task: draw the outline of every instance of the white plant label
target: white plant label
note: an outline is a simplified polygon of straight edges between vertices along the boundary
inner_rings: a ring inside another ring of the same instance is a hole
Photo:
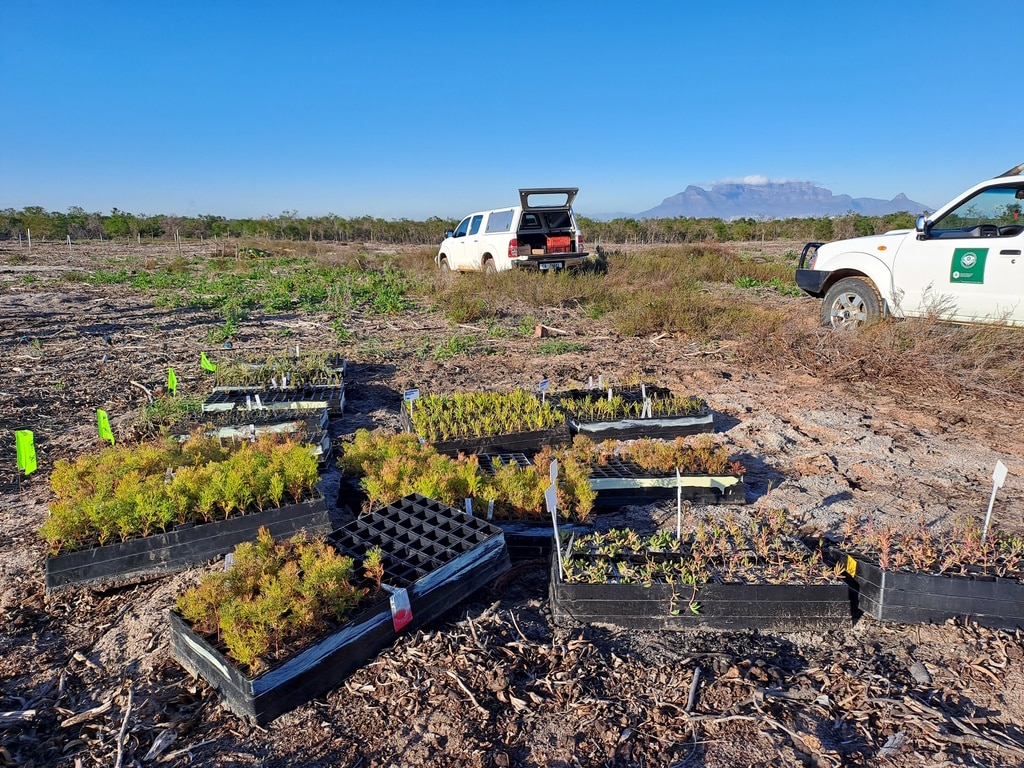
[[[557,484],[558,475],[559,471],[559,467],[557,459],[552,459],[549,469],[549,474],[551,485],[554,486]]]
[[[557,493],[555,484],[554,483],[545,490],[545,500],[548,510],[551,515],[558,561],[560,577],[564,580],[564,570],[562,562],[562,554],[560,538],[558,529],[557,510]]]
[[[465,510],[467,515],[471,517],[473,516],[472,499],[468,497],[464,499],[465,505]]]
[[[1006,478],[1008,471],[1005,465],[1001,460],[997,460],[993,475],[993,487],[985,519],[981,541],[981,545],[985,545],[986,540],[997,490],[1002,487]]]
[[[678,466],[676,467],[677,485],[677,524],[676,537],[677,541],[681,541],[681,528],[682,506],[682,485],[680,472]]]

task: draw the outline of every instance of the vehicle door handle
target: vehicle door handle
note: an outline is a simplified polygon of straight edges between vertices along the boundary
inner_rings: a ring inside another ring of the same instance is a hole
[[[1021,256],[1021,250],[1017,249],[1015,250],[1001,250],[999,255],[1016,256]]]

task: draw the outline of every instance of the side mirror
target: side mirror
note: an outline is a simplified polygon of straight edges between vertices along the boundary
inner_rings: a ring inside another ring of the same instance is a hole
[[[932,226],[932,222],[927,219],[925,215],[920,215],[916,221],[917,240],[923,240],[928,239],[931,226]]]
[[[445,239],[452,237],[453,235],[453,231],[451,230],[445,230],[444,235]]]

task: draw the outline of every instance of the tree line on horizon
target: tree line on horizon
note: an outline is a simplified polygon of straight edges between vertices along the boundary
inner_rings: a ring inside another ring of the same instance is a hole
[[[10,208],[0,210],[0,239],[28,238],[29,233],[34,240],[111,240],[236,239],[337,242],[372,242],[386,244],[426,245],[440,243],[445,231],[456,227],[460,220],[431,217],[423,221],[404,219],[389,220],[367,216],[349,218],[333,215],[300,217],[296,211],[286,211],[277,216],[234,219],[214,215],[186,216],[134,214],[114,208],[109,215],[72,207],[65,213],[45,210],[37,205],[17,210]],[[848,211],[845,215],[781,219],[745,217],[731,220],[681,217],[652,219],[616,218],[605,222],[578,216],[586,243],[607,245],[786,240],[823,241],[881,233],[892,229],[913,228],[916,218],[908,212],[869,217]]]

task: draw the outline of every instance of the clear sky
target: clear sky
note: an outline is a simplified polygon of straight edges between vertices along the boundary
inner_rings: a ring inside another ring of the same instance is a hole
[[[576,209],[587,215],[643,212],[690,185],[751,176],[814,181],[838,194],[889,199],[898,193],[935,207],[970,185],[1024,161],[1024,22],[1019,1],[695,2],[672,0],[625,2],[336,2],[8,0],[0,3],[0,96],[0,209],[37,205],[54,212],[78,205],[87,211],[258,217],[296,210],[300,216],[450,217],[516,202],[519,186],[579,186]]]

